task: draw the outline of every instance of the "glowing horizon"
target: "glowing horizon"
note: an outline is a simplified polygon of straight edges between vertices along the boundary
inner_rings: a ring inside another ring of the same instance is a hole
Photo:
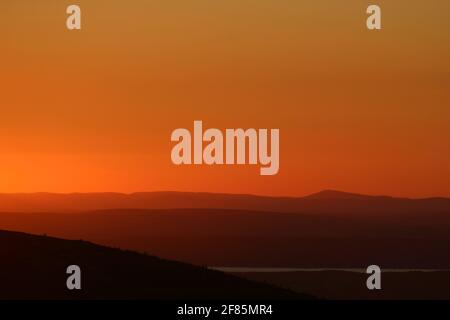
[[[167,190],[284,196],[301,196],[328,189],[349,191],[362,194],[420,198],[450,195],[450,42],[449,2],[444,0],[423,1],[377,1],[383,9],[383,30],[372,33],[365,29],[365,9],[370,1],[352,1],[344,5],[337,1],[300,2],[291,0],[231,1],[221,3],[202,0],[189,3],[181,0],[148,2],[137,0],[133,3],[120,1],[76,1],[83,9],[83,31],[71,33],[65,29],[65,8],[71,1],[5,1],[0,2],[2,60],[7,62],[2,67],[0,106],[0,193],[33,192],[131,192]],[[202,119],[206,128],[281,128],[279,174],[268,177],[258,175],[258,166],[201,166],[179,167],[171,163],[171,132],[177,128],[190,127],[195,119]]]

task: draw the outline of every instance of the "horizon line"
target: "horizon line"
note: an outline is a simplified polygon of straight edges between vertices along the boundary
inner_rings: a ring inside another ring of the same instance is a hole
[[[200,191],[163,190],[145,191],[124,192],[116,191],[98,191],[88,192],[90,191],[81,192],[77,191],[69,192],[40,191],[30,192],[0,192],[0,195],[37,195],[41,194],[54,195],[91,195],[110,194],[130,196],[138,194],[155,194],[159,193],[176,194],[205,194],[214,195],[237,196],[244,196],[266,198],[285,198],[296,199],[305,198],[324,195],[328,194],[332,195],[336,195],[358,197],[383,198],[415,200],[440,199],[450,199],[450,196],[423,196],[419,197],[401,196],[394,196],[386,194],[369,194],[354,192],[344,191],[333,189],[323,189],[323,190],[316,192],[303,195],[273,195],[249,193],[232,193],[222,192]]]

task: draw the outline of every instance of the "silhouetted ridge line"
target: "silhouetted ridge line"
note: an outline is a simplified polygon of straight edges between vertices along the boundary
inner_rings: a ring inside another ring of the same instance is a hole
[[[304,197],[273,197],[250,195],[203,193],[161,192],[144,192],[128,194],[114,193],[79,193],[63,194],[45,193],[23,194],[0,194],[0,212],[73,212],[114,209],[158,209],[205,208],[282,212],[321,213],[372,213],[381,212],[402,213],[424,211],[429,213],[446,211],[450,210],[450,198],[436,198],[418,199],[396,198],[385,196],[369,196],[330,190],[326,190]]]
[[[0,231],[0,284],[1,282],[0,299],[287,299],[312,298],[307,295],[302,295],[270,285],[247,280],[220,272],[214,271],[184,263],[166,260],[134,252],[110,248],[79,240],[66,240],[44,236],[39,236],[15,232]],[[66,285],[67,276],[66,271],[68,266],[74,264],[81,267],[82,290],[67,290]]]

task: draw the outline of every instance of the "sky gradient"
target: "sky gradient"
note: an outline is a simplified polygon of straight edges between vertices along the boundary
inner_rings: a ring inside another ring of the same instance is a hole
[[[449,0],[413,1],[343,1],[243,0],[212,1],[206,0],[117,1],[1,0],[0,5],[0,177],[0,192],[83,192],[112,191],[125,192],[167,190],[248,193],[270,195],[302,195],[326,189],[410,197],[450,196],[450,4]],[[192,130],[193,120],[202,120],[205,128],[280,128],[280,172],[274,176],[259,176],[259,166],[174,166],[170,159],[172,130],[184,127]],[[370,2],[382,7],[382,31],[370,31],[365,28],[365,9]],[[66,7],[74,3],[80,4],[82,11],[82,31],[68,31],[65,26]]]

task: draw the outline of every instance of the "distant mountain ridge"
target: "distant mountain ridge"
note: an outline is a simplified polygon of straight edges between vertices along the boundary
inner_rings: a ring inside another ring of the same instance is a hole
[[[115,209],[153,209],[214,208],[238,210],[249,210],[283,212],[331,212],[359,213],[363,209],[365,213],[378,212],[415,212],[420,211],[435,212],[450,211],[450,198],[429,198],[419,199],[397,198],[386,196],[372,196],[329,190],[325,190],[305,197],[275,197],[239,194],[200,193],[178,192],[144,192],[128,194],[116,193],[72,193],[68,194],[46,193],[32,193],[0,194],[0,212],[70,212]]]
[[[381,196],[365,195],[356,193],[344,192],[335,190],[327,189],[304,197],[302,198],[313,199],[324,199],[322,200],[329,199],[347,199],[345,200],[353,199],[384,198],[392,198],[394,197],[385,196]]]
[[[107,193],[97,194],[32,194],[0,195],[0,229],[21,231],[37,234],[47,234],[61,238],[86,239],[105,245],[150,252],[161,257],[202,265],[219,266],[339,267],[352,268],[377,263],[394,268],[450,268],[448,249],[450,245],[450,199],[442,198],[416,199],[406,199],[383,196],[369,196],[327,190],[300,198],[198,193],[183,193],[171,192],[124,194]]]

